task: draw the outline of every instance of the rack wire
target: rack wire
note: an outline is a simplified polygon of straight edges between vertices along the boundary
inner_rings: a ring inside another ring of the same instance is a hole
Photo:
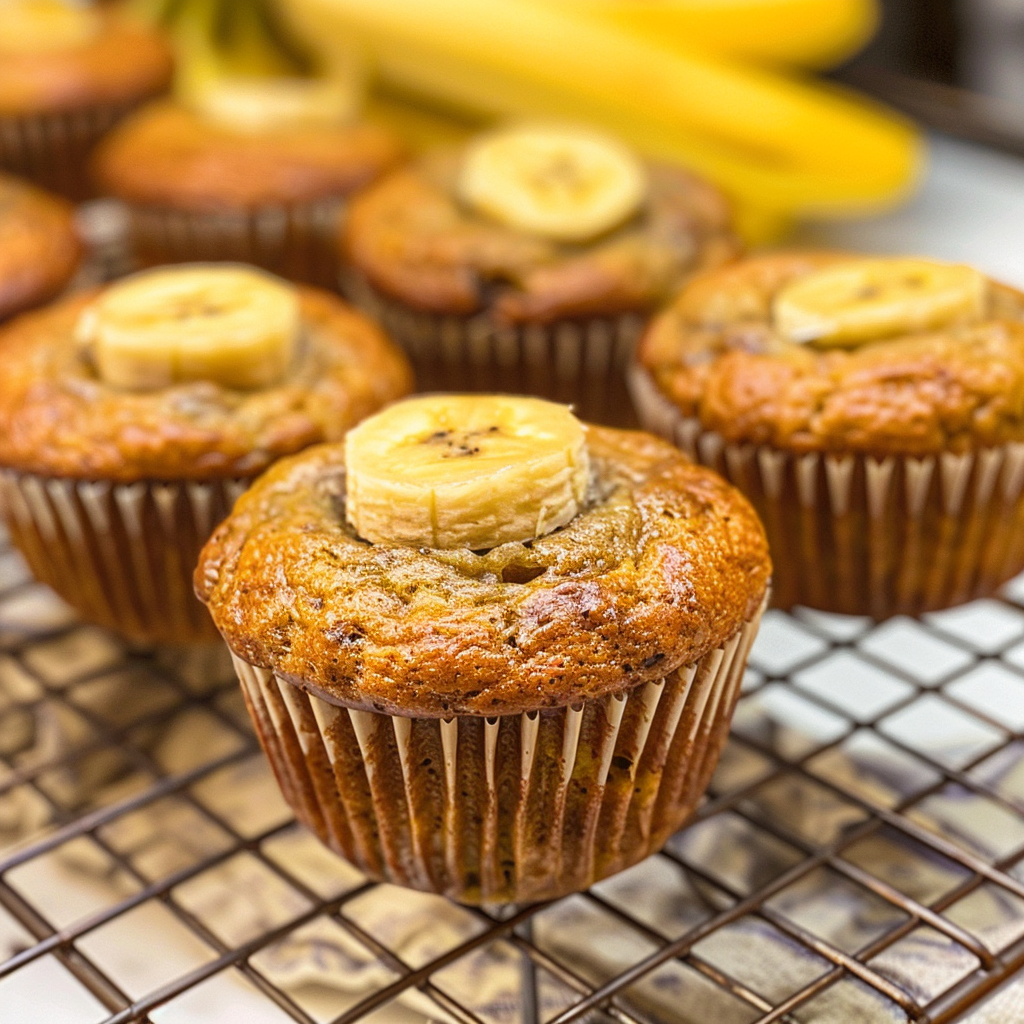
[[[688,1024],[694,1020],[722,1024],[1013,1021],[1024,1010],[1024,889],[1024,577],[998,597],[916,620],[899,618],[883,624],[808,611],[768,613],[754,649],[730,739],[704,805],[659,855],[581,895],[552,903],[509,908],[469,908],[372,882],[322,848],[293,821],[259,752],[223,651],[138,651],[77,620],[52,594],[30,579],[19,557],[0,538],[0,1023],[245,1024],[456,1021],[460,1024]]]

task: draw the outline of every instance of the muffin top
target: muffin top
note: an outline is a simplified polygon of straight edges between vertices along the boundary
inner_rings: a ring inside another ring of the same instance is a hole
[[[299,124],[256,131],[213,118],[177,101],[154,102],[120,124],[99,146],[94,156],[93,173],[102,189],[129,202],[167,206],[194,211],[247,208],[278,203],[298,203],[346,195],[373,180],[402,158],[402,145],[385,127],[364,123],[327,125]]]
[[[800,452],[826,451],[923,456],[948,451],[962,452],[1024,438],[1024,294],[983,277],[970,268],[908,258],[869,259],[842,252],[796,251],[754,257],[700,276],[684,288],[671,307],[653,322],[639,345],[638,359],[661,391],[685,415],[733,443],[765,444]]]
[[[411,389],[411,374],[404,358],[378,328],[328,292],[291,285],[244,267],[246,274],[228,265],[215,272],[204,294],[192,280],[192,293],[182,295],[181,273],[208,278],[212,268],[167,268],[138,275],[101,290],[76,295],[14,321],[0,332],[0,466],[22,471],[70,478],[118,481],[252,477],[276,458],[317,442],[338,439],[355,422]],[[273,284],[258,294],[264,276]]]
[[[4,26],[0,26],[0,114],[14,115],[78,109],[103,104],[119,104],[159,93],[169,87],[172,71],[171,49],[160,35],[114,12],[28,0],[15,0],[11,8],[4,7]],[[63,6],[63,12],[31,9]]]
[[[250,489],[204,548],[194,581],[229,646],[241,657],[337,704],[404,715],[502,715],[570,704],[662,678],[717,648],[755,614],[766,592],[770,566],[763,529],[745,499],[715,474],[691,463],[677,449],[647,434],[584,425],[586,476],[573,516],[542,535],[482,549],[367,540],[350,524],[345,447],[321,445],[277,464]],[[424,422],[420,445],[446,452],[458,467],[466,457],[463,441]],[[421,482],[421,468],[413,459],[399,483]],[[374,423],[412,401],[392,407],[353,431],[350,441]],[[461,508],[464,527],[475,517],[471,503]],[[508,486],[487,465],[495,488]],[[395,502],[395,531],[404,506]],[[366,501],[367,481],[361,482],[360,502]],[[486,428],[462,435],[485,438]]]
[[[504,323],[545,323],[561,319],[647,311],[668,297],[695,271],[722,263],[739,252],[726,201],[712,186],[677,167],[643,164],[611,142],[574,131],[542,145],[526,148],[514,133],[497,133],[458,149],[430,153],[371,187],[354,201],[343,228],[342,247],[349,261],[378,289],[415,309],[464,316],[485,310]]]
[[[49,299],[67,284],[78,266],[82,248],[75,227],[71,204],[8,175],[0,174],[0,320]]]

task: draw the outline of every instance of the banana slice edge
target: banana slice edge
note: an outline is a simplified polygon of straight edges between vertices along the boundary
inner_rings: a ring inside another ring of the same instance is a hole
[[[799,278],[780,290],[772,302],[772,319],[776,330],[789,342],[825,348],[853,348],[871,341],[945,327],[957,322],[971,323],[982,319],[987,306],[989,281],[981,272],[969,266],[915,257],[852,258]]]
[[[523,125],[496,130],[471,141],[464,154],[457,185],[458,195],[471,209],[508,227],[561,242],[581,244],[621,225],[641,208],[649,188],[643,164],[623,143],[595,131],[576,127]]]
[[[347,476],[345,517],[358,535],[371,542],[430,548],[489,549],[508,542],[533,540],[569,523],[584,505],[590,477],[585,427],[565,406],[532,397],[474,395],[419,396],[391,406],[351,430],[345,439]]]
[[[278,383],[293,361],[301,333],[301,319],[297,289],[288,282],[247,264],[179,264],[142,271],[107,286],[80,314],[74,330],[76,342],[92,362],[100,379],[113,388],[142,392],[205,379],[238,390],[258,389]]]

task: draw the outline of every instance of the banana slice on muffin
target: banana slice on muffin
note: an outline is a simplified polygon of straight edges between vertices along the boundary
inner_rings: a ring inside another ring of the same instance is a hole
[[[521,127],[485,135],[469,147],[461,173],[460,190],[464,200],[481,212],[510,227],[564,242],[585,241],[615,227],[638,211],[646,194],[647,182],[643,166],[633,154],[615,140],[580,129],[553,127]]]
[[[304,128],[332,128],[343,124],[355,115],[358,96],[354,85],[339,79],[286,77],[227,76],[219,78],[192,89],[186,99],[189,105],[211,121],[231,129],[246,132],[258,132]]]
[[[356,531],[367,540],[436,548],[490,549],[506,542],[532,540],[571,522],[583,505],[590,478],[585,429],[568,407],[532,398],[502,395],[431,395],[394,405],[363,422],[346,436],[347,489],[345,514]]]
[[[776,328],[790,341],[840,347],[852,347],[873,339],[942,327],[955,321],[974,322],[981,318],[987,298],[987,278],[972,267],[916,258],[876,258],[845,261],[798,279],[781,290],[773,302]]]
[[[268,386],[281,379],[294,357],[300,322],[298,292],[289,283],[247,266],[201,265],[167,268],[139,273],[109,287],[83,312],[78,325],[78,340],[89,348],[101,377],[113,386],[131,390],[146,390],[194,380],[210,380],[229,388],[250,389]]]

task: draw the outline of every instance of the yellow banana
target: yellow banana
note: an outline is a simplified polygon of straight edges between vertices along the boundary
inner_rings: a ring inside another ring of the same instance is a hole
[[[904,194],[914,179],[920,163],[919,137],[909,124],[878,107],[837,89],[816,88],[771,73],[668,49],[623,33],[599,21],[535,0],[289,0],[288,10],[310,39],[358,41],[373,55],[385,83],[484,115],[564,118],[598,124],[649,155],[686,164],[703,173],[752,208],[806,214],[843,214],[875,209]]]
[[[479,118],[463,117],[414,100],[407,95],[398,95],[377,88],[366,97],[364,112],[367,119],[388,126],[407,143],[412,151],[419,153],[441,146],[452,146],[466,144],[487,123]],[[747,245],[754,247],[780,242],[793,230],[793,216],[788,212],[751,205],[743,197],[734,197],[733,210],[734,226]]]
[[[876,0],[551,0],[569,9],[600,18],[616,27],[669,48],[706,52],[761,63],[817,68],[832,66],[856,52],[872,35],[880,18]]]

